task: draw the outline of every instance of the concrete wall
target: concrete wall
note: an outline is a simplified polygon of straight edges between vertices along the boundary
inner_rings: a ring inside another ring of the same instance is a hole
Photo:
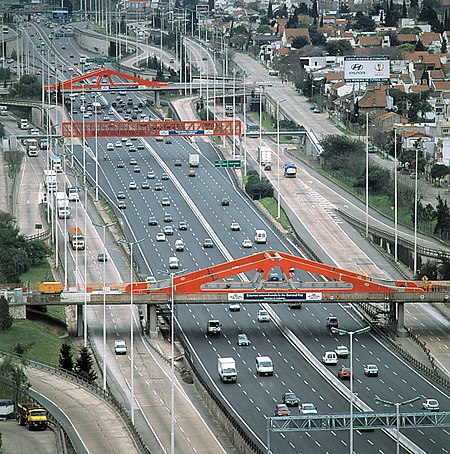
[[[95,53],[100,55],[98,56],[108,57],[108,50],[110,45],[110,41],[102,38],[100,38],[93,34],[89,33],[89,31],[74,29],[74,38],[78,45],[82,48],[89,51]]]

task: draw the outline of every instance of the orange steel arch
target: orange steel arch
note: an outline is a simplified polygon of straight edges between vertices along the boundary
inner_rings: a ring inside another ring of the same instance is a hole
[[[191,136],[196,135],[225,136],[242,135],[242,124],[240,120],[218,120],[216,121],[182,121],[136,122],[62,122],[62,133],[63,137],[86,138],[131,137],[166,136]]]
[[[403,280],[391,281],[372,278],[366,275],[352,272],[328,265],[301,258],[281,252],[273,251],[266,251],[195,271],[182,275],[174,276],[175,289],[177,294],[210,293],[237,293],[262,292],[267,293],[267,288],[258,289],[252,282],[236,284],[222,281],[226,278],[253,271],[262,279],[266,279],[270,271],[275,267],[280,268],[287,279],[291,279],[291,272],[292,268],[329,278],[332,281],[322,282],[312,281],[308,283],[303,283],[302,291],[325,292],[332,290],[333,293],[383,293],[387,295],[393,292],[424,292],[423,288],[419,287],[415,282]],[[144,282],[135,282],[133,286],[133,293],[171,294],[171,286],[159,289],[152,289]],[[287,290],[285,288],[272,288],[269,292],[299,292],[295,289]],[[131,283],[125,286],[126,293],[131,293]],[[312,284],[309,290],[307,284]],[[214,283],[216,287],[209,285]],[[342,284],[339,288],[336,284]]]
[[[152,81],[140,78],[109,69],[103,68],[54,84],[49,84],[44,86],[45,90],[65,92],[100,91],[106,91],[126,89],[131,90],[144,90],[168,87],[168,83]]]

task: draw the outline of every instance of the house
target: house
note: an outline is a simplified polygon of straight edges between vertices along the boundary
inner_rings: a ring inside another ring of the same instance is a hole
[[[380,36],[358,36],[356,40],[356,46],[361,47],[376,47],[381,46],[382,42],[382,37]]]
[[[387,96],[386,91],[386,87],[381,86],[383,87],[369,88],[359,100],[359,109],[361,113],[365,114],[366,112],[370,114],[384,113],[388,106]]]
[[[306,28],[295,28],[291,29],[285,29],[282,36],[281,43],[282,47],[291,47],[293,40],[298,37],[302,36],[305,37],[310,43],[310,39],[309,30]]]

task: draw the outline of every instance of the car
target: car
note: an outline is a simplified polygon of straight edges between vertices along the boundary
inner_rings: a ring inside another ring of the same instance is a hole
[[[175,242],[174,246],[176,251],[180,251],[180,252],[184,251],[185,247],[185,245],[182,239],[177,239]]]
[[[237,335],[237,345],[240,346],[249,346],[250,344],[250,342],[246,334],[242,333]]]
[[[196,173],[194,169],[190,169],[189,171],[188,169],[187,176],[190,177],[195,177],[196,175]]]
[[[151,275],[150,275],[146,277],[145,280],[146,283],[155,283],[156,281],[156,280],[155,276]]]
[[[349,351],[347,347],[343,345],[342,345],[335,347],[335,352],[338,357],[341,358],[347,358],[349,355]]]
[[[172,222],[173,220],[173,216],[169,213],[165,213],[164,216],[164,222]]]
[[[157,191],[161,191],[163,190],[163,186],[162,183],[159,182],[155,184],[154,190]]]
[[[161,180],[169,180],[169,175],[167,173],[163,173],[161,176]]]
[[[123,201],[118,201],[117,205],[119,209],[122,209],[120,210],[126,209],[126,203]]]
[[[157,220],[155,216],[150,216],[148,219],[148,225],[150,226],[154,226],[158,225],[158,224]]]
[[[276,404],[274,414],[276,416],[290,416],[291,413],[289,409],[286,404]]]
[[[239,223],[235,222],[232,222],[230,225],[230,230],[233,231],[238,231],[240,230],[240,226]]]
[[[110,143],[107,143],[107,147],[106,147],[108,151],[113,151],[114,149],[114,144],[112,142],[108,142]]]
[[[124,162],[122,161],[118,161],[117,164],[117,168],[124,168]]]
[[[108,116],[104,116],[103,119],[104,122],[106,122],[110,121],[110,117]]]
[[[143,150],[145,149],[145,145],[143,143],[139,143],[137,146],[138,151],[139,150]]]
[[[147,179],[154,179],[156,178],[156,174],[152,171],[149,171],[147,174]]]
[[[121,339],[117,339],[114,343],[114,350],[116,355],[125,354],[127,353],[127,348],[126,343],[125,341]]]
[[[98,253],[97,258],[98,262],[106,262],[108,260],[107,255],[106,253],[102,252],[100,253]]]
[[[141,189],[150,189],[150,185],[148,181],[147,180],[143,180],[141,184]]]
[[[118,200],[124,200],[126,197],[124,192],[123,191],[119,191],[116,196]]]
[[[133,147],[129,147],[128,152],[135,152],[137,151],[136,147],[132,146]]]
[[[129,162],[130,165],[133,166],[137,165],[137,162],[135,158],[131,158]]]
[[[247,238],[243,240],[241,244],[243,248],[252,248],[253,245],[251,240],[248,238]]]
[[[131,181],[130,181],[129,185],[129,189],[131,190],[135,190],[137,189],[137,185],[135,181],[133,180]]]
[[[122,142],[120,140],[116,140],[115,145],[115,147],[122,147]]]
[[[133,172],[136,173],[140,173],[141,171],[139,166],[134,166]]]
[[[265,310],[263,309],[259,309],[261,310],[258,310],[257,318],[259,322],[268,322],[270,321],[270,317],[269,313]]]
[[[163,229],[164,234],[167,235],[172,235],[174,234],[174,230],[172,226],[165,226]]]
[[[170,199],[167,197],[163,197],[161,201],[161,205],[164,206],[170,206],[171,202],[170,204]]]
[[[203,241],[203,248],[213,248],[213,241],[209,238],[208,238]]]
[[[179,221],[178,226],[178,230],[187,230],[187,225],[186,221]]]
[[[304,415],[311,414],[318,414],[317,409],[314,404],[310,403],[302,403],[299,407],[299,413]]]
[[[339,324],[338,318],[334,316],[330,316],[327,318],[326,325],[327,327],[331,329],[333,327],[338,328]]]
[[[179,167],[183,166],[182,165],[182,161],[180,160],[175,160],[174,165],[174,166]]]
[[[157,142],[163,142],[164,140],[164,138],[160,136],[157,136],[156,139]]]
[[[129,147],[133,146],[133,144],[131,140],[129,138],[125,143],[126,146]]]
[[[169,257],[168,263],[169,265],[169,269],[178,269],[180,265],[179,259],[177,257],[173,256],[171,257]]]
[[[350,379],[352,374],[350,368],[343,365],[342,365],[340,370],[339,370],[337,375],[338,377],[339,378],[344,380],[345,379]]]
[[[295,393],[291,392],[285,392],[282,396],[282,403],[286,404],[288,406],[298,406],[299,404],[299,400]]]
[[[156,235],[156,241],[160,242],[162,241],[166,241],[166,237],[164,233],[162,232],[158,232]]]
[[[225,197],[221,199],[221,205],[224,206],[229,206],[230,203],[228,198],[226,197]]]
[[[165,144],[171,144],[172,142],[171,138],[166,138],[165,140]]]
[[[364,365],[364,374],[367,376],[378,376],[379,371],[378,366],[377,366],[374,364],[366,364],[368,365]]]
[[[321,113],[321,112],[320,108],[317,107],[313,109],[313,113]]]
[[[229,303],[229,309],[230,313],[231,311],[235,312],[236,311],[240,311],[241,307],[239,302],[234,302],[236,301]]]
[[[438,412],[439,410],[439,403],[436,399],[428,398],[427,398],[425,402],[422,403],[422,409],[426,411]]]

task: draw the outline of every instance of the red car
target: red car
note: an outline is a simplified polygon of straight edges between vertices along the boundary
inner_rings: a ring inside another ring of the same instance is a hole
[[[342,379],[350,379],[351,375],[352,375],[351,372],[350,368],[345,366],[342,366],[340,370],[338,372],[338,377]]]
[[[275,410],[274,413],[275,416],[290,416],[291,413],[289,409],[286,404],[276,404]]]
[[[187,174],[189,178],[190,177],[195,177],[196,173],[194,169],[190,169]]]

